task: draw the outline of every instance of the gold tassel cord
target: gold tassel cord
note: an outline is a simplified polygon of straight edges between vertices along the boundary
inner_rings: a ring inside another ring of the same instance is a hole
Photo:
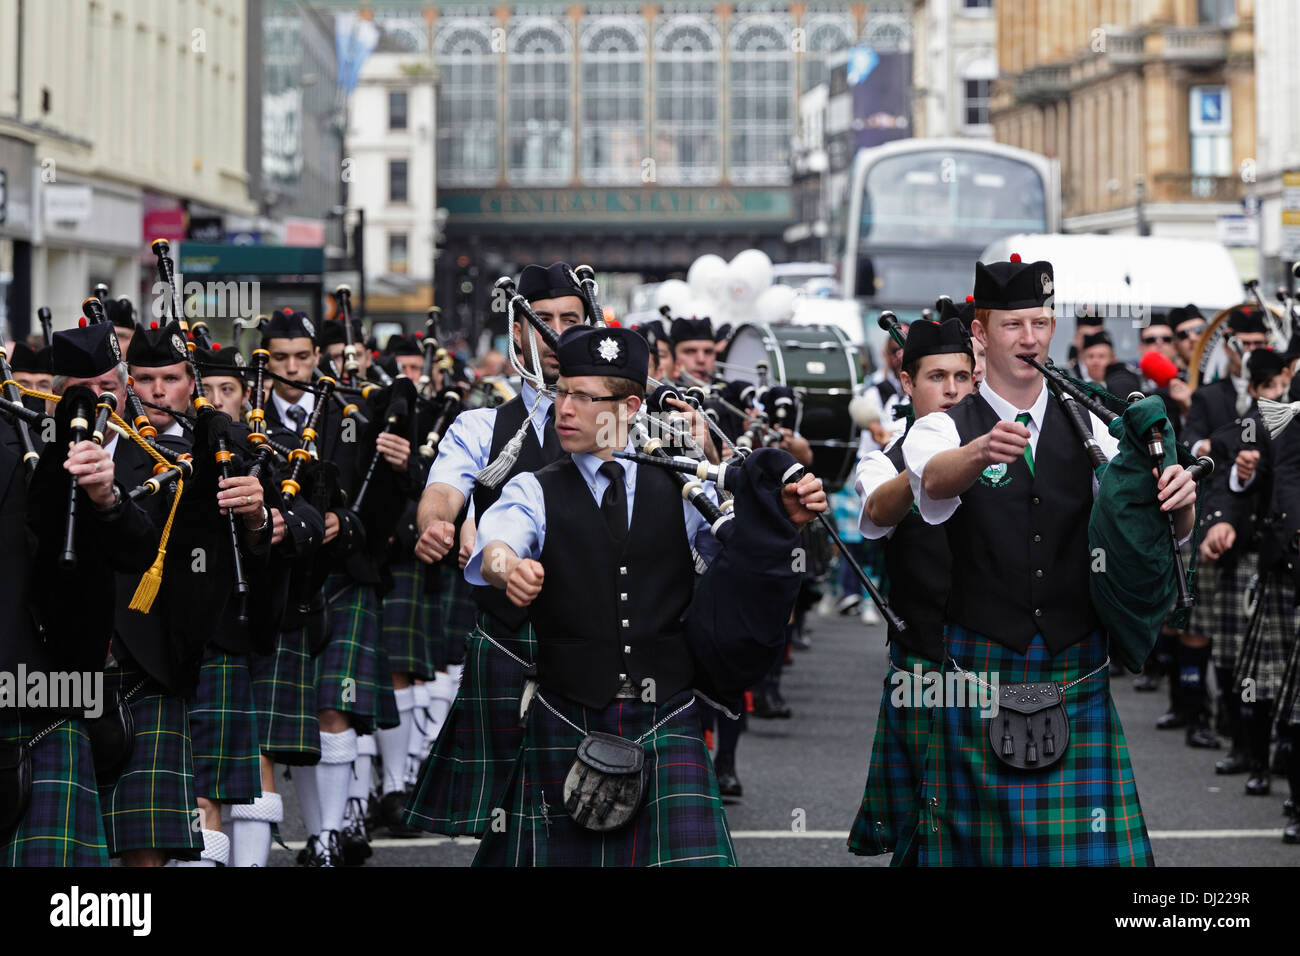
[[[184,488],[184,481],[177,477],[177,488],[168,517],[162,531],[156,556],[150,567],[142,577],[127,608],[146,614],[150,613],[160,588],[168,541]],[[111,412],[110,417],[118,433],[126,436],[136,443],[159,464],[166,468],[171,464],[116,412]],[[62,397],[19,385],[21,392],[47,401],[58,403]]]

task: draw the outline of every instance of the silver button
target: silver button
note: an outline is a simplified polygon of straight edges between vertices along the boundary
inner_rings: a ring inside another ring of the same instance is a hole
[[[628,601],[628,595],[625,591],[620,594],[620,601]]]
[[[628,677],[627,674],[624,673],[619,675],[620,679],[620,681],[627,681]]]
[[[632,649],[630,645],[624,645],[624,654],[632,654]]]
[[[1040,498],[1036,496],[1032,498],[1032,502],[1034,505],[1038,505],[1042,502],[1040,502]]]
[[[627,628],[631,625],[629,625],[629,620],[627,619],[622,619],[622,626],[623,628]]]
[[[1034,534],[1033,539],[1034,543],[1040,543],[1042,539],[1040,534]]]
[[[619,573],[622,575],[627,575],[628,571],[626,566],[621,566],[619,569]]]
[[[1043,611],[1040,609],[1035,609],[1033,613],[1035,617],[1042,617]]]
[[[1042,578],[1044,574],[1043,569],[1036,569],[1034,573],[1037,578]]]

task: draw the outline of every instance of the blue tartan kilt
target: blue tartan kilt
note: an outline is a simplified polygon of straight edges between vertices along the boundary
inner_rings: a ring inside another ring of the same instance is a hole
[[[698,701],[686,690],[659,706],[633,699],[617,700],[599,711],[542,691],[532,704],[525,743],[502,803],[506,811],[504,831],[489,827],[482,840],[474,865],[546,866],[735,866],[736,859],[712,764],[703,739]],[[635,739],[644,734],[648,783],[642,806],[630,824],[609,833],[595,833],[578,826],[564,810],[563,783],[586,732],[600,731]],[[551,711],[551,707],[581,729],[581,733]]]
[[[108,866],[108,855],[90,741],[83,722],[73,717],[42,738],[31,750],[32,787],[31,800],[25,816],[12,830],[0,833],[0,866],[15,867]],[[7,710],[0,719],[0,740],[12,742],[29,740],[54,721],[50,716]]]
[[[848,844],[849,851],[857,855],[872,856],[893,852],[901,839],[912,832],[917,825],[920,800],[919,790],[928,748],[934,709],[923,704],[923,687],[913,675],[917,664],[923,674],[939,674],[943,664],[909,652],[895,641],[889,649],[891,667],[885,677],[862,803],[851,828]],[[891,864],[900,865],[906,862],[896,854]]]
[[[445,664],[457,664],[466,661],[468,644],[467,636],[473,629],[479,617],[479,612],[471,587],[464,577],[463,572],[457,570],[451,573],[444,573],[445,582],[441,602],[443,633],[445,637],[445,663],[439,666],[440,670],[445,669]]]
[[[417,679],[433,679],[436,670],[434,645],[441,630],[438,601],[425,593],[425,575],[438,573],[416,558],[389,565],[394,587],[383,597],[382,622],[383,641],[392,671],[410,674]]]
[[[1063,693],[1070,734],[1066,751],[1055,764],[1043,770],[1023,771],[1002,764],[990,749],[987,719],[976,706],[956,706],[952,700],[937,708],[921,790],[922,812],[912,840],[919,865],[981,865],[1060,866],[1099,865],[1150,866],[1154,861],[1120,722],[1110,697],[1106,640],[1097,632],[1052,657],[1038,634],[1024,655],[958,626],[949,626],[946,636],[946,652],[963,668],[987,680],[995,673],[999,684],[1053,680],[1066,684],[1101,667],[1096,674]]]
[[[198,859],[203,843],[193,779],[193,765],[187,708],[183,699],[169,695],[151,678],[129,703],[135,726],[134,746],[129,761],[116,781],[100,788],[100,800],[109,855],[115,857],[130,849],[159,849],[178,859]],[[135,686],[144,675],[133,667],[118,667],[105,670],[105,689],[116,684],[124,694]]]
[[[406,808],[409,824],[439,834],[481,836],[499,803],[525,736],[519,720],[519,705],[525,681],[523,662],[533,662],[537,646],[530,623],[512,633],[484,613],[467,640],[466,664],[458,692],[434,746],[423,764]],[[489,635],[510,653],[505,653],[489,640]]]
[[[355,583],[345,578],[331,577],[325,584],[326,594],[330,596],[329,633],[328,642],[315,662],[316,711],[332,709],[347,713],[354,728],[360,733],[372,733],[376,727],[393,727],[399,724],[387,656],[382,644],[380,632],[380,599],[374,587]]]
[[[194,785],[197,796],[226,803],[252,803],[261,793],[260,754],[256,707],[248,664],[245,656],[216,651],[207,656],[201,665],[194,697],[188,702],[192,750],[194,762]]]
[[[308,637],[304,627],[278,633],[271,655],[253,655],[250,665],[260,749],[268,758],[278,763],[295,766],[317,764],[320,758],[320,735],[314,684],[315,667],[308,645]]]

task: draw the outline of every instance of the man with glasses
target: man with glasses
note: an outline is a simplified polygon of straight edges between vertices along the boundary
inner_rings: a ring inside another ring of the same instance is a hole
[[[1196,455],[1208,454],[1209,435],[1217,429],[1245,414],[1250,404],[1247,380],[1243,372],[1243,360],[1256,348],[1268,346],[1269,337],[1262,313],[1251,306],[1233,309],[1228,319],[1229,333],[1223,344],[1228,366],[1228,377],[1200,386],[1193,395],[1182,439]]]
[[[1195,305],[1189,303],[1186,307],[1172,309],[1168,315],[1169,325],[1174,329],[1177,363],[1186,371],[1190,366],[1197,342],[1208,326],[1207,321]]]

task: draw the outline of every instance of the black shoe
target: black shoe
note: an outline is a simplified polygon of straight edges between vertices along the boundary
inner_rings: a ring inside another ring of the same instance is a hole
[[[1159,718],[1156,723],[1156,728],[1160,730],[1181,729],[1187,726],[1187,718],[1181,713],[1174,711],[1168,711]]]
[[[792,715],[791,710],[775,689],[764,689],[754,696],[754,716],[764,719],[789,719]]]
[[[1142,692],[1152,692],[1159,689],[1159,679],[1151,675],[1145,673],[1141,673],[1134,677],[1132,684],[1135,691]]]
[[[727,802],[731,802],[743,796],[743,788],[735,772],[734,765],[729,762],[720,762],[714,767],[721,797]]]
[[[1250,762],[1246,756],[1232,749],[1225,757],[1217,761],[1215,765],[1215,773],[1219,775],[1234,775],[1246,772],[1250,766]]]
[[[382,796],[380,808],[380,817],[387,828],[391,836],[399,838],[409,838],[423,835],[422,831],[412,826],[405,821],[404,807],[406,802],[406,793],[402,791],[393,791]]]
[[[1293,820],[1283,831],[1283,842],[1289,844],[1300,844],[1300,821]]]
[[[1264,796],[1270,794],[1271,780],[1266,764],[1254,763],[1251,768],[1250,775],[1245,784],[1245,794],[1252,796]]]
[[[338,867],[343,865],[338,831],[327,831],[322,834],[309,836],[305,850],[307,855],[305,866],[311,868]]]
[[[364,812],[359,798],[349,798],[348,805],[340,838],[344,866],[360,866],[373,854],[364,820]]]
[[[1222,745],[1217,735],[1206,724],[1188,726],[1185,736],[1185,746],[1196,749],[1208,749],[1219,750]]]

